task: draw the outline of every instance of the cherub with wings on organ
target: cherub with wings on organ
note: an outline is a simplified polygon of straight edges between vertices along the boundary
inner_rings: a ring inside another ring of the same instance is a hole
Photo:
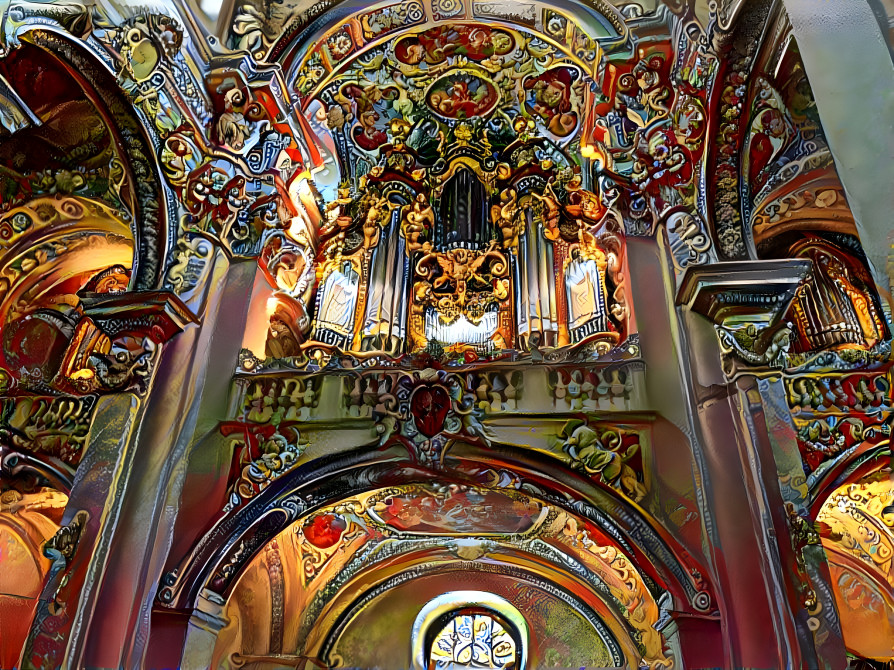
[[[431,261],[434,260],[441,269],[441,274],[433,280],[432,285],[433,289],[437,290],[452,283],[455,287],[453,292],[459,304],[464,304],[468,282],[474,280],[484,284],[490,284],[493,277],[501,274],[505,265],[505,261],[501,255],[491,247],[483,253],[461,248],[451,250],[445,253],[428,254],[419,261],[417,268],[421,276],[430,276],[432,269]]]

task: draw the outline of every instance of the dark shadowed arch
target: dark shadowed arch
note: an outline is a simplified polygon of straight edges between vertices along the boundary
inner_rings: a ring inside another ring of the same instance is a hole
[[[161,286],[166,252],[170,245],[167,218],[163,204],[166,199],[156,155],[146,130],[136,114],[132,103],[118,85],[115,74],[95,55],[60,30],[48,26],[28,29],[17,38],[39,47],[61,62],[69,73],[77,82],[103,119],[120,151],[127,159],[124,167],[133,191],[130,198],[134,216],[131,225],[136,242],[130,288],[134,290],[151,290]]]

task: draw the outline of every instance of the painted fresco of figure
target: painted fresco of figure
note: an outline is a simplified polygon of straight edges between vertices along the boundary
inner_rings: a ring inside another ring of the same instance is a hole
[[[562,275],[567,309],[566,320],[570,343],[577,343],[594,334],[612,332],[614,328],[609,321],[609,301],[606,280],[610,257],[616,260],[614,254],[608,255],[594,235],[581,227],[578,232],[578,243],[571,248],[570,254],[564,262]]]
[[[601,279],[599,271],[594,261],[573,261],[569,266],[565,275],[569,314],[569,328],[574,331],[594,319],[604,318],[604,305],[602,304]]]

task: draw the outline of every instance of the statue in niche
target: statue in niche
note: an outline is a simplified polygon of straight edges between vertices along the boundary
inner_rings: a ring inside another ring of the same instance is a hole
[[[431,246],[427,239],[435,225],[435,213],[425,194],[420,193],[406,211],[402,228],[407,242],[407,252],[424,251]]]
[[[363,245],[365,249],[371,249],[377,246],[381,235],[381,221],[387,217],[388,207],[387,200],[379,197],[375,194],[371,194],[369,205],[363,224],[363,236],[364,240]]]
[[[517,249],[519,245],[519,236],[523,233],[525,223],[522,211],[517,201],[517,195],[515,189],[510,188],[502,191],[500,195],[500,204],[491,206],[491,216],[496,227],[500,230],[502,237],[502,245],[504,249]]]
[[[270,315],[270,322],[265,347],[265,356],[280,359],[299,355],[301,351],[300,342],[302,338],[300,331],[295,326],[297,315],[284,304],[278,304],[273,314]]]

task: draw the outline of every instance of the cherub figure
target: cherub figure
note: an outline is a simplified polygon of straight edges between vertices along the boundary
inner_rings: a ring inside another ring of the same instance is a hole
[[[433,209],[424,193],[419,193],[404,215],[404,221],[402,226],[404,236],[407,242],[407,254],[421,250],[426,250],[426,246],[430,246],[430,242],[421,242],[420,239],[426,236],[427,231],[434,227],[435,217]]]
[[[547,184],[542,196],[534,191],[533,196],[543,204],[542,219],[545,237],[553,242],[559,238],[560,204],[559,206],[558,198],[554,192],[551,184]]]
[[[369,205],[363,225],[364,243],[364,248],[371,249],[377,245],[381,235],[381,220],[386,216],[389,210],[388,201],[384,198],[371,194],[369,201]]]
[[[510,188],[502,191],[500,195],[501,204],[493,205],[491,209],[491,215],[493,223],[500,228],[502,235],[502,246],[506,249],[513,249],[518,247],[519,239],[522,229],[519,215],[520,211],[517,201],[516,191]]]

